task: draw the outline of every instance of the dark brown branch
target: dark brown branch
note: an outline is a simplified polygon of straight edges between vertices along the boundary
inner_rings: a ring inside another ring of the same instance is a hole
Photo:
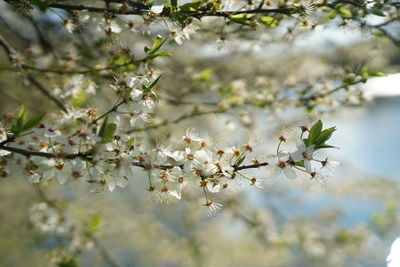
[[[88,10],[89,12],[102,13],[109,13],[123,15],[144,15],[150,10],[150,6],[144,4],[131,1],[107,0],[109,2],[114,2],[122,4],[125,3],[133,9],[128,9],[124,8],[114,9],[81,5],[75,5],[60,3],[53,3],[49,5],[50,7],[63,9],[69,11],[77,11]],[[184,15],[190,16],[198,18],[209,16],[230,18],[230,16],[240,14],[251,14],[274,13],[279,13],[288,15],[299,10],[297,6],[280,7],[280,8],[263,9],[262,6],[263,1],[261,1],[260,5],[254,9],[233,11],[215,11],[201,10],[201,9],[194,11],[179,11],[179,14]],[[325,2],[315,6],[320,7],[327,6],[325,7],[335,8],[336,5],[343,4],[348,4],[359,7],[360,3],[354,1],[346,0],[340,0],[329,3]],[[170,8],[164,8],[164,11],[159,15],[164,16],[169,16],[170,12]]]
[[[19,148],[7,146],[6,145],[7,142],[2,142],[0,145],[0,150],[4,150],[22,155],[29,157],[34,156],[48,158],[60,158],[69,159],[80,158],[84,160],[90,160],[92,156],[90,152],[85,153],[69,154],[60,154],[60,155],[52,153],[27,150]],[[264,163],[259,163],[247,165],[238,166],[236,165],[232,166],[235,172],[241,170],[258,168],[270,165],[266,162],[262,162]],[[174,168],[177,165],[152,165],[152,168],[165,170]],[[145,170],[149,168],[143,164],[139,162],[133,162],[132,165],[138,167],[144,168]],[[183,168],[183,165],[178,165],[178,167]]]
[[[62,155],[64,154],[57,155],[53,153],[35,151],[18,148],[4,145],[9,142],[6,140],[1,143],[0,144],[0,150],[3,150],[19,154],[28,157],[35,156],[47,158],[63,158],[70,159],[77,158],[88,159],[90,155],[90,153],[86,153],[70,154]]]
[[[142,15],[147,13],[150,8],[149,6],[145,9],[137,9],[137,8],[129,10],[121,9],[109,9],[105,8],[95,7],[80,5],[74,5],[59,3],[55,3],[48,5],[54,8],[58,8],[70,11],[77,11],[88,10],[89,12],[102,13],[110,13],[124,15]],[[274,9],[256,9],[237,11],[219,11],[215,12],[203,11],[193,11],[179,12],[180,14],[185,15],[196,17],[212,16],[221,17],[228,17],[232,15],[241,14],[269,13],[278,13],[289,14],[295,9],[291,8],[276,8]],[[163,16],[168,15],[164,12],[169,12],[167,8],[165,10],[161,15]]]
[[[236,171],[247,169],[252,169],[261,167],[266,166],[270,165],[268,164],[270,163],[264,162],[263,163],[259,163],[248,165],[237,166],[233,166],[235,172]]]

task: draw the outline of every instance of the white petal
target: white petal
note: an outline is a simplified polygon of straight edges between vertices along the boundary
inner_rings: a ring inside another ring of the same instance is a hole
[[[308,160],[304,160],[304,165],[307,172],[312,172],[311,166],[311,162]]]
[[[295,143],[296,141],[296,146],[298,150],[305,150],[306,147],[303,141],[304,140],[299,139],[301,138],[296,138]]]
[[[64,184],[68,179],[68,175],[64,172],[61,170],[59,171],[57,171],[57,178],[60,184]]]
[[[282,172],[282,169],[281,168],[277,166],[273,166],[270,171],[271,171],[270,176],[269,174],[270,178],[275,178],[279,176]]]
[[[290,156],[295,162],[299,162],[303,160],[304,159],[303,154],[304,151],[302,151],[298,150],[290,154]]]
[[[128,179],[124,177],[117,177],[116,180],[117,185],[121,188],[123,188],[127,186],[128,184]]]
[[[151,12],[156,13],[154,14],[158,14],[162,13],[164,7],[163,2],[162,0],[156,0],[153,4],[153,6],[151,8]]]
[[[0,156],[5,156],[11,153],[11,152],[4,150],[0,150]]]
[[[287,167],[283,169],[284,172],[287,178],[291,179],[295,179],[297,176],[296,172],[291,167]]]
[[[136,126],[138,117],[134,116],[130,119],[130,126],[132,127]]]
[[[179,200],[181,199],[181,192],[179,192],[176,190],[170,190],[168,193],[172,196],[173,196]]]
[[[108,182],[107,184],[109,191],[113,192],[113,191],[116,187],[116,183],[114,178],[111,178]]]
[[[214,184],[209,182],[208,184],[207,182],[207,190],[212,193],[216,193],[220,192],[221,187],[220,186],[219,184],[215,185]]]
[[[55,175],[55,170],[53,169],[49,169],[51,170],[48,170],[43,173],[43,179],[48,180],[54,177]]]

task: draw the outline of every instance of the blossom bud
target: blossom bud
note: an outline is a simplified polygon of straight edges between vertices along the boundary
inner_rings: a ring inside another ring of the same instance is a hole
[[[4,115],[4,119],[8,120],[9,121],[13,119],[14,117],[14,115],[10,113],[8,113]]]
[[[309,131],[308,127],[306,126],[299,126],[303,133],[304,132]]]
[[[248,144],[248,146],[247,144],[245,148],[247,148],[245,149],[251,152],[253,151],[253,147]]]

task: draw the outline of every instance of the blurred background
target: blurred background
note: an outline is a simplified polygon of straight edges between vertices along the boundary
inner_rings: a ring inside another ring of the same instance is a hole
[[[203,135],[208,135],[217,144],[231,146],[251,141],[256,144],[255,158],[262,158],[276,149],[279,135],[299,131],[296,127],[322,117],[325,125],[338,127],[330,143],[340,149],[332,149],[326,156],[342,163],[333,177],[322,184],[301,176],[293,182],[285,178],[269,179],[262,170],[248,173],[264,179],[265,190],[244,185],[241,191],[217,198],[224,208],[217,214],[209,218],[197,193],[185,192],[182,201],[165,205],[151,201],[146,186],[145,173],[139,169],[128,186],[115,192],[89,193],[87,184],[79,179],[62,186],[55,182],[46,186],[48,195],[64,203],[68,218],[79,225],[95,227],[97,238],[116,263],[125,266],[384,266],[391,243],[400,235],[399,221],[400,143],[400,73],[398,47],[379,36],[347,26],[338,28],[339,21],[331,20],[320,32],[296,32],[293,37],[287,38],[284,25],[273,29],[228,34],[221,40],[221,32],[213,30],[212,23],[181,46],[171,41],[165,47],[174,57],[158,59],[151,68],[165,72],[160,87],[160,101],[152,122],[176,117],[196,106],[207,110],[206,102],[220,101],[221,88],[229,88],[240,93],[263,90],[275,96],[278,91],[290,96],[299,90],[294,84],[320,86],[327,80],[328,85],[335,85],[349,64],[367,64],[370,69],[385,72],[389,76],[372,78],[366,84],[355,85],[354,94],[363,93],[362,97],[345,98],[342,102],[340,93],[332,97],[333,104],[317,106],[312,112],[304,107],[279,102],[279,97],[272,98],[271,103],[257,107],[239,105],[225,112],[202,116],[135,135],[146,144],[154,144],[156,139],[166,143],[181,137],[189,126],[195,128]],[[69,238],[37,230],[29,219],[32,205],[41,201],[40,192],[26,178],[10,174],[0,180],[0,266],[47,266],[52,251],[69,242]],[[66,31],[60,18],[69,16],[58,10],[44,14],[36,10],[31,16],[21,16],[1,2],[0,34],[29,60],[45,66],[48,55],[44,52],[38,31],[51,43],[56,54],[66,56],[86,48],[73,44],[74,37]],[[33,113],[52,112],[57,109],[42,94],[24,82],[23,75],[12,70],[5,53],[0,52],[0,114],[14,113],[22,103]],[[125,44],[140,58],[144,48],[157,33],[164,33],[161,25],[155,25],[151,36],[132,31],[113,44],[97,42],[89,57],[76,60],[90,63],[103,60],[102,55]],[[78,107],[94,106],[100,110],[110,102],[112,77],[89,77],[97,86],[96,99],[89,97],[70,101]],[[108,266],[103,255],[88,242],[87,249],[79,256],[80,266]],[[58,88],[67,88],[69,76],[34,73],[55,95]],[[123,17],[116,20],[123,28],[130,19],[138,26],[137,18]],[[84,43],[99,35],[88,30],[81,37]]]

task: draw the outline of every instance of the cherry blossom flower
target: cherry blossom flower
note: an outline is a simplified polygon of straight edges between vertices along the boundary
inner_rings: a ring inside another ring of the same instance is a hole
[[[303,161],[304,163],[305,168],[307,172],[311,172],[311,163],[312,155],[314,151],[314,145],[309,146],[307,147],[301,139],[296,139],[296,143],[297,149],[294,153],[290,153],[290,158],[296,162],[300,162]]]
[[[332,161],[327,159],[329,158],[326,158],[325,160],[321,162],[322,166],[321,169],[323,169],[327,171],[328,172],[334,172],[339,165],[340,167],[341,162],[337,161]]]
[[[215,215],[222,209],[223,205],[210,200],[204,205],[208,207],[208,217],[214,216]]]
[[[151,7],[150,11],[155,14],[159,14],[162,13],[164,6],[164,1],[162,0],[155,0],[153,3],[152,7]]]
[[[65,169],[65,163],[60,161],[56,161],[53,159],[49,159],[47,164],[51,166],[52,165],[49,169],[44,172],[42,176],[44,180],[49,180],[56,177],[60,184],[65,184],[69,177],[67,173],[68,173]]]
[[[113,171],[113,172],[109,174],[107,173],[105,176],[105,180],[107,184],[109,191],[113,192],[116,187],[125,188],[128,184],[128,179],[124,176],[120,176],[120,175],[117,171]]]
[[[278,177],[282,174],[284,174],[287,178],[292,179],[294,179],[298,176],[293,168],[284,158],[288,158],[288,155],[285,153],[281,153],[279,157],[275,155],[268,156],[267,159],[268,164],[269,162],[268,168],[270,172],[269,176],[272,178]]]

